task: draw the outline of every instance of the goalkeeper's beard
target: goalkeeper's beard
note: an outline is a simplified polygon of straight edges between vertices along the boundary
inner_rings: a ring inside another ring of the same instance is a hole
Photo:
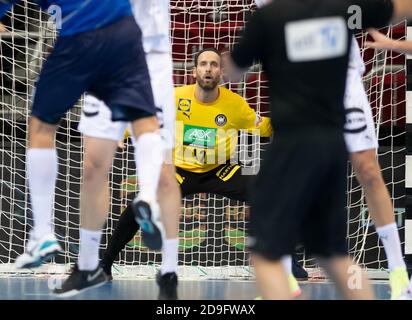
[[[210,80],[209,84],[208,82],[207,84],[203,79],[199,78],[197,81],[197,83],[201,89],[202,88],[205,91],[212,91],[218,86],[219,82],[219,80],[215,79]]]

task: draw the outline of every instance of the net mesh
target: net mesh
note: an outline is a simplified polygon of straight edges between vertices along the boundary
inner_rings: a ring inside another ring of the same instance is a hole
[[[27,140],[27,126],[34,84],[42,64],[53,46],[56,33],[46,14],[42,13],[29,1],[22,1],[4,20],[9,31],[1,35],[0,56],[1,123],[0,132],[0,181],[0,273],[16,272],[11,265],[17,256],[22,253],[33,221],[29,205],[29,197],[25,177],[25,148]],[[179,261],[179,273],[184,277],[206,277],[211,278],[250,277],[253,273],[249,267],[249,255],[245,248],[245,237],[249,216],[249,209],[245,204],[212,194],[198,194],[184,199],[180,224]],[[372,108],[380,145],[378,155],[384,177],[394,203],[398,225],[402,232],[405,194],[404,190],[405,118],[405,59],[403,55],[361,49],[367,68],[364,80]],[[179,86],[192,83],[191,70],[194,53],[202,48],[215,47],[222,51],[231,49],[237,39],[246,19],[255,8],[252,0],[171,0],[171,34],[175,85]],[[38,273],[64,271],[77,258],[79,237],[79,196],[82,171],[82,142],[76,129],[80,113],[78,105],[69,112],[61,123],[56,140],[59,159],[59,172],[55,195],[54,212],[55,232],[66,253],[55,259],[56,264],[39,269]],[[356,181],[350,164],[348,164],[347,203],[348,227],[347,239],[351,253],[360,264],[372,270],[383,270],[387,267],[385,255],[369,217],[362,190]],[[137,190],[136,177],[132,145],[128,142],[125,149],[117,151],[110,174],[111,188],[110,215],[103,234],[101,249],[105,248],[123,210]],[[141,244],[139,232],[120,255],[115,265],[115,275],[154,275],[161,260],[160,254],[149,251]],[[253,109],[262,115],[269,116],[268,82],[260,66],[252,66],[241,82],[223,84],[245,98]],[[267,143],[252,135],[241,132],[238,147],[239,158],[242,164],[257,171]],[[299,258],[304,266],[310,268],[312,276],[321,275],[313,259],[299,249]],[[405,38],[406,24],[402,23],[383,31],[397,39]],[[366,38],[365,34],[357,36],[361,46]]]

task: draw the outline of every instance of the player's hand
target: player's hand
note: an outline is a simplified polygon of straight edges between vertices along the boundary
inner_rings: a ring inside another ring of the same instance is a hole
[[[7,30],[5,26],[1,23],[0,24],[0,33],[6,32]]]
[[[257,127],[261,126],[260,125],[263,121],[262,117],[260,115],[256,114],[256,118],[255,125]]]
[[[242,76],[244,71],[241,70],[236,66],[231,57],[230,52],[225,52],[221,54],[221,58],[223,69],[223,80],[226,82],[239,82]]]
[[[117,145],[119,149],[123,150],[127,147],[126,146],[123,140],[119,140]]]
[[[229,64],[231,63],[230,58],[230,53],[228,52],[223,52],[221,55],[222,74],[222,77],[224,82],[228,82],[230,81],[229,77],[227,73],[228,69],[230,69],[230,65]]]
[[[375,49],[392,50],[396,47],[396,43],[398,42],[386,36],[375,29],[369,29],[368,32],[372,37],[374,41],[375,42],[366,41],[365,44],[367,47]]]

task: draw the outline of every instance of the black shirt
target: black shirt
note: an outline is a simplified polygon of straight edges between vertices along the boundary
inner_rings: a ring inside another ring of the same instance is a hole
[[[280,131],[296,130],[300,128],[313,130],[317,128],[329,128],[342,130],[345,121],[343,102],[351,40],[354,30],[349,29],[348,20],[354,24],[362,22],[361,28],[382,27],[388,24],[393,14],[393,4],[390,0],[274,0],[271,4],[258,9],[246,25],[240,41],[235,45],[232,55],[234,62],[241,68],[249,66],[255,61],[261,61],[269,79],[272,121],[275,130]],[[361,20],[353,16],[353,12],[362,12]]]

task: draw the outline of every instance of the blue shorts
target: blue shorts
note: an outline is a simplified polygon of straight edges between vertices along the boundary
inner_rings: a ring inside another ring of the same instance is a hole
[[[112,111],[112,120],[123,121],[131,121],[156,114],[148,69],[142,44],[142,34],[133,17],[126,17],[104,28],[67,37],[59,37],[54,48],[44,65],[37,83],[33,101],[32,115],[49,124],[57,124],[67,111],[74,106],[83,93],[87,91],[105,102]]]

